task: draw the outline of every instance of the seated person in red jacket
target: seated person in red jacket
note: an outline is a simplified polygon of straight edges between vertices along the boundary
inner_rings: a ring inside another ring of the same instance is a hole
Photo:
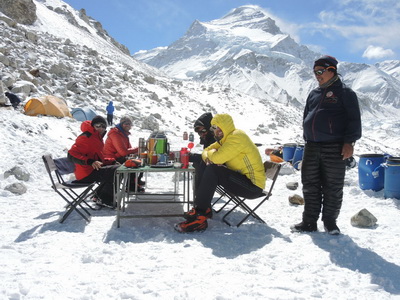
[[[105,158],[103,151],[104,145],[103,138],[106,133],[107,123],[105,119],[101,116],[97,116],[91,121],[84,121],[81,125],[82,134],[78,136],[68,153],[68,158],[75,163],[75,176],[78,181],[85,182],[99,182],[100,186],[97,191],[97,196],[101,201],[102,204],[113,206],[114,174],[119,165],[115,165],[116,160],[112,158]]]
[[[122,164],[125,162],[130,154],[138,154],[138,147],[133,148],[130,143],[129,137],[132,124],[132,119],[128,116],[123,116],[118,124],[108,132],[107,137],[105,144],[104,151],[104,157],[114,159]],[[143,173],[140,173],[138,177],[138,183],[140,187],[145,184],[142,180]]]
[[[124,163],[129,155],[138,153],[138,147],[133,148],[130,143],[129,137],[132,124],[132,120],[129,116],[125,116],[121,118],[120,123],[113,128],[111,128],[107,135],[107,138],[105,142],[104,153],[105,157],[109,158],[113,158],[120,163]]]

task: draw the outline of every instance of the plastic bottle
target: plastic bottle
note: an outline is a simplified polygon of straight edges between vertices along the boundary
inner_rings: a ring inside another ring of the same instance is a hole
[[[183,140],[188,140],[188,134],[186,130],[183,134]]]
[[[189,152],[187,148],[186,147],[182,147],[180,151],[180,159],[182,164],[182,168],[187,169],[189,165]]]
[[[189,140],[190,142],[194,142],[194,135],[192,131],[189,135]]]

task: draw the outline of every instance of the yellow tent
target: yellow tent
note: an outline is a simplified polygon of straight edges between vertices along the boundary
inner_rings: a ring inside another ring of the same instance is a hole
[[[48,95],[43,97],[30,99],[24,106],[25,114],[32,116],[36,116],[40,114],[43,115],[49,115],[59,117],[72,117],[70,112],[65,102],[61,99],[54,96]]]

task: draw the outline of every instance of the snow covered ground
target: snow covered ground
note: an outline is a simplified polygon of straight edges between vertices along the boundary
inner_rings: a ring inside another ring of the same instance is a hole
[[[59,223],[65,202],[52,190],[41,159],[43,153],[52,153],[55,157],[64,156],[79,132],[79,122],[67,118],[29,117],[15,111],[0,109],[0,131],[2,136],[0,170],[0,202],[2,213],[0,221],[0,299],[229,299],[400,299],[400,259],[398,243],[399,239],[400,200],[384,198],[383,192],[362,191],[359,187],[357,168],[347,171],[344,202],[338,222],[342,235],[331,236],[323,232],[322,223],[318,224],[319,232],[309,234],[291,233],[289,226],[300,221],[303,207],[290,205],[287,198],[295,193],[301,194],[300,172],[279,176],[271,198],[259,211],[267,224],[261,224],[251,218],[239,228],[230,228],[221,221],[221,216],[217,214],[209,222],[209,229],[202,233],[181,234],[173,230],[173,226],[180,218],[123,219],[120,228],[116,228],[116,211],[105,209],[95,211],[89,224],[74,212],[63,224]],[[29,190],[19,197],[5,190],[5,186],[19,181],[13,176],[4,179],[3,173],[12,166],[23,166],[30,174],[30,180],[24,183]],[[378,218],[377,227],[366,229],[352,227],[349,219],[364,207]],[[297,181],[300,187],[295,191],[288,190],[285,183]],[[171,185],[169,177],[157,184],[166,188]],[[181,141],[176,137],[171,137],[171,145],[180,146]],[[148,207],[149,212],[164,209],[161,205]],[[134,145],[138,136],[148,137],[136,128]],[[361,154],[363,150],[358,144],[356,151]],[[239,217],[243,214],[237,211],[233,217]]]

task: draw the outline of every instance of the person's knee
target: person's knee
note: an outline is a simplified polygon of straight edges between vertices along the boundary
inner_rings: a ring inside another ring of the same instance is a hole
[[[207,174],[212,174],[210,173],[217,174],[218,172],[218,168],[222,168],[220,166],[213,164],[208,164],[210,165],[206,165],[205,168],[204,173]]]

